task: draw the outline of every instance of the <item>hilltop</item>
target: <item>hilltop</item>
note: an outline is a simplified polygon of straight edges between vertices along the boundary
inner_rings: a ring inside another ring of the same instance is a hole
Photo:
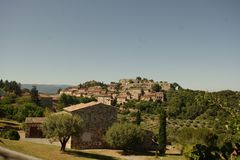
[[[89,98],[93,97],[97,99],[99,101],[106,104],[111,105],[122,104],[126,103],[131,100],[133,100],[140,101],[138,100],[147,101],[152,101],[157,102],[155,101],[163,102],[164,100],[165,93],[172,90],[177,90],[182,87],[180,86],[176,83],[169,83],[165,81],[159,81],[149,80],[145,78],[138,77],[135,79],[120,79],[119,82],[112,82],[109,84],[105,84],[101,82],[98,82],[94,80],[85,82],[85,83],[75,86],[69,87],[61,91],[60,94],[64,94],[77,97],[87,97]]]

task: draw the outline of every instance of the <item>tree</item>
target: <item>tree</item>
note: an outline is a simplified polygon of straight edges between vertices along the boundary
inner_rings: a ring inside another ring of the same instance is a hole
[[[39,96],[38,91],[36,87],[37,86],[32,86],[32,88],[30,92],[31,97],[31,101],[36,104],[39,105]]]
[[[139,111],[137,111],[136,116],[136,124],[139,125],[141,124],[141,112]]]
[[[81,134],[83,130],[83,122],[80,116],[74,115],[69,114],[71,113],[60,112],[51,115],[45,119],[41,127],[41,129],[46,137],[52,139],[57,139],[59,140],[61,144],[61,148],[60,150],[65,152],[65,150],[66,144],[70,137],[71,136],[75,135],[77,136]]]
[[[4,83],[2,79],[0,81],[0,88],[4,88]]]
[[[104,138],[108,144],[109,144],[113,147],[120,148],[118,149],[122,149],[126,152],[128,150],[136,150],[142,148],[140,147],[143,142],[144,137],[144,133],[142,129],[139,126],[132,124],[127,123],[121,124],[116,123],[116,124],[109,128]]]
[[[166,150],[167,137],[166,132],[166,113],[164,109],[162,107],[160,111],[159,122],[159,135],[158,139],[159,147],[159,151],[160,155],[164,155]]]
[[[157,83],[156,83],[152,86],[152,90],[156,92],[159,92],[161,89],[160,85]]]
[[[76,97],[68,95],[67,95],[63,93],[64,94],[61,94],[59,101],[60,106],[61,108],[66,107],[70,105],[77,104],[79,103],[79,101]]]
[[[60,88],[57,90],[57,94],[61,94],[60,93],[62,90],[62,88]]]
[[[137,79],[135,80],[141,81],[143,79],[139,76],[135,78]]]

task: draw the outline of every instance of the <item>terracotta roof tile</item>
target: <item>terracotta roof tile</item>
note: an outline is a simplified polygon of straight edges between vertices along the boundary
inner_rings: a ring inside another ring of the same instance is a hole
[[[90,102],[88,103],[82,103],[78,104],[63,108],[65,111],[70,112],[85,108],[95,106],[99,104],[103,104],[99,102]]]
[[[43,122],[45,118],[46,117],[26,117],[25,122],[26,123],[43,123]]]

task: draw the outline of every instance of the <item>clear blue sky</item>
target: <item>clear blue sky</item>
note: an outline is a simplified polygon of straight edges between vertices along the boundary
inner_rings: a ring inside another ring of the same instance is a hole
[[[164,80],[178,83],[185,88],[208,90],[221,90],[225,89],[240,90],[240,0],[135,0],[53,0],[41,0],[37,1],[27,0],[0,0],[0,78],[18,81],[22,83],[63,84],[76,84],[93,79],[106,82],[117,81],[121,78],[134,78],[138,76],[156,80]]]

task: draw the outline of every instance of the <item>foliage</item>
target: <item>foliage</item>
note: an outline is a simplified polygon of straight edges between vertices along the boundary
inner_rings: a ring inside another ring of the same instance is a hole
[[[127,123],[121,124],[116,123],[108,129],[104,138],[106,141],[108,143],[113,147],[117,148],[122,149],[125,151],[130,150],[137,150],[143,142],[144,137],[144,133],[142,129],[139,126],[132,124]]]
[[[188,90],[181,89],[180,90],[167,92],[166,96],[166,100],[163,105],[167,107],[168,109],[168,115],[172,118],[192,119],[196,119],[198,117],[205,119],[207,118],[213,120],[217,118],[220,119],[225,120],[229,119],[231,114],[236,114],[230,110],[232,108],[239,111],[240,109],[239,103],[240,97],[240,95],[236,92],[229,91],[213,92],[195,91],[187,89]]]
[[[10,104],[15,103],[15,97],[13,96],[7,96],[3,97],[0,101],[0,105]]]
[[[77,98],[77,97],[72,96],[64,94],[61,94],[59,101],[59,103],[61,107],[61,108],[69,106],[69,105],[78,104],[79,102]]]
[[[31,97],[31,101],[37,105],[39,105],[40,100],[39,102],[39,96],[38,91],[36,87],[37,86],[32,86],[32,88],[30,92]]]
[[[15,140],[19,140],[20,138],[20,136],[18,132],[16,132],[18,131],[14,129],[10,129],[6,131],[4,131],[1,133],[1,137],[2,137],[6,139]]]
[[[160,85],[157,83],[156,83],[152,86],[152,90],[155,92],[159,92],[161,89]]]
[[[194,146],[191,152],[186,154],[187,157],[191,160],[220,160],[221,158],[219,153],[217,152],[211,152],[211,151],[208,146],[202,145],[203,144],[198,144]]]
[[[141,124],[141,113],[142,112],[138,111],[136,113],[136,124],[139,125]]]
[[[15,100],[16,103],[18,104],[31,103],[31,97],[29,96],[20,96],[22,97],[17,97]]]
[[[7,105],[9,104],[4,105],[0,105],[0,110],[2,110],[2,116],[6,118],[16,120],[20,122],[24,121],[26,117],[39,117],[43,116],[43,108],[40,107],[33,103],[23,103],[25,104],[15,105]]]
[[[233,134],[240,133],[240,117],[239,116],[237,117],[233,117],[230,122],[229,127],[231,130]]]
[[[61,145],[61,151],[65,151],[66,144],[70,137],[70,136],[74,135],[78,136],[82,133],[83,129],[83,123],[82,118],[76,115],[72,115],[68,113],[63,112],[59,112],[59,113],[52,114],[44,120],[43,125],[42,123],[41,129],[46,137],[52,139],[57,139],[60,141]]]
[[[166,128],[166,113],[164,109],[162,108],[161,107],[159,118],[159,132],[158,139],[159,147],[159,151],[160,155],[164,155],[166,150],[167,139]]]
[[[9,93],[13,93],[18,96],[22,95],[21,94],[21,84],[16,82],[17,81],[11,81],[9,82],[8,80],[4,81],[1,79],[0,82],[0,88],[4,90],[4,91]]]
[[[90,97],[81,97],[79,98],[78,99],[78,103],[88,103],[93,101],[97,101],[94,97],[88,98]]]
[[[63,94],[61,94],[59,101],[60,109],[61,109],[68,106],[81,103],[87,103],[92,101],[96,101],[96,99],[94,98],[82,97],[78,98],[74,96]]]
[[[137,79],[135,80],[141,81],[143,79],[139,76],[135,78]]]
[[[199,143],[206,144],[208,143],[207,138],[208,136],[212,134],[212,132],[208,129],[204,128],[200,128],[196,129],[187,127],[183,127],[183,128],[177,131],[175,136],[178,143],[181,143],[182,145],[191,144],[195,144]]]
[[[200,144],[195,145],[190,152],[186,153],[186,156],[191,160],[218,160],[223,159],[227,160],[231,158],[232,160],[234,155],[230,155],[235,151],[235,158],[240,155],[240,143],[233,143],[229,141],[224,143],[221,147],[217,146],[217,144],[218,136],[214,134],[209,134],[209,135],[206,140],[207,141],[206,145]]]
[[[81,88],[87,88],[95,86],[102,86],[100,87],[105,88],[108,86],[102,82],[98,82],[94,80],[91,81],[88,81],[84,83],[79,85]]]
[[[140,102],[136,102],[136,108],[142,112],[151,113],[155,114],[159,112],[160,106],[161,105],[157,102],[147,101],[138,101]]]

